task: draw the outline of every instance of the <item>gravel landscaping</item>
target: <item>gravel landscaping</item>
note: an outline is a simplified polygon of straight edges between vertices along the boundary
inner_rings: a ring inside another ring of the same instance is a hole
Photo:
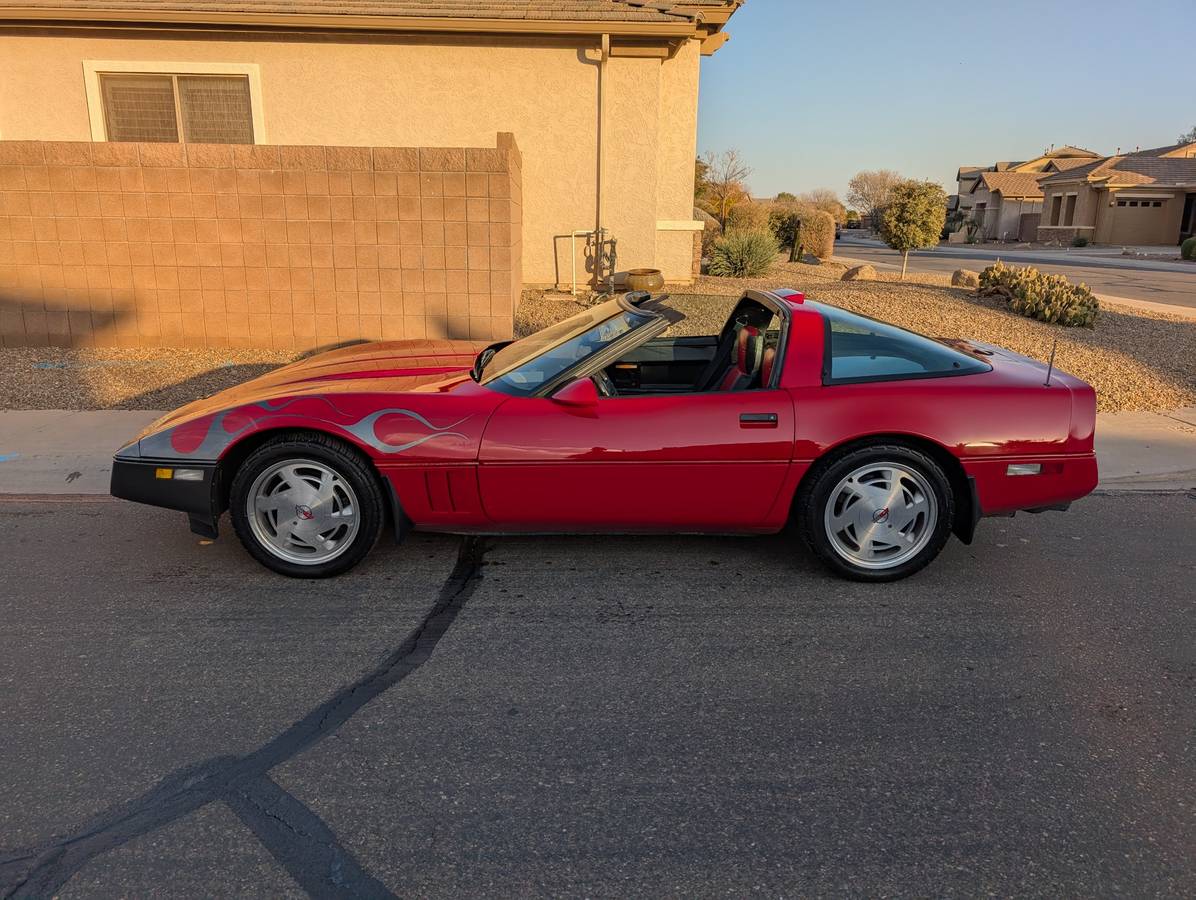
[[[37,348],[0,348],[0,409],[132,409],[169,410],[248,380],[293,360],[297,354],[277,351],[164,348],[110,349]]]
[[[948,287],[949,276],[916,274],[917,281],[898,282],[895,274],[884,273],[876,282],[844,282],[839,279],[846,266],[831,262],[818,266],[786,262],[782,256],[769,275],[754,279],[702,278],[683,295],[673,295],[689,316],[677,332],[709,335],[722,325],[735,298],[746,288],[788,287],[805,291],[811,297],[936,337],[970,338],[997,344],[1034,358],[1047,359],[1053,340],[1058,340],[1056,366],[1095,385],[1101,411],[1170,409],[1196,404],[1196,322],[1178,317],[1105,305],[1094,329],[1064,328],[1027,319],[1007,311],[1000,299],[978,298],[973,291]],[[124,349],[0,348],[0,409],[169,409],[256,376],[295,358],[295,354],[280,351],[202,350],[164,348]],[[583,305],[567,295],[528,291],[516,317],[517,334],[526,334],[571,315]]]

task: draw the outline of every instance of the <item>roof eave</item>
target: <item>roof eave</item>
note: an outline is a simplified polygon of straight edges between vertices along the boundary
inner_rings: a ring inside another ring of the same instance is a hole
[[[217,26],[271,29],[360,30],[417,33],[478,33],[556,35],[603,34],[669,39],[701,37],[696,22],[679,19],[675,22],[591,21],[420,17],[336,14],[332,15],[260,13],[246,11],[224,12],[205,12],[193,10],[156,10],[148,17],[145,11],[125,10],[77,10],[7,7],[0,11],[0,24],[70,25],[117,25],[146,28],[166,26]]]

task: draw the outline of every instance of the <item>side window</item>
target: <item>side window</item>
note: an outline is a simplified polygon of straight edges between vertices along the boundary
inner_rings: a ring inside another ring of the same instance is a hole
[[[828,324],[828,357],[824,379],[827,383],[845,383],[970,374],[992,370],[988,364],[939,342],[908,331],[836,308],[826,308],[825,313]]]
[[[93,141],[248,144],[265,142],[258,71],[256,64],[152,63],[86,60],[83,66]]]

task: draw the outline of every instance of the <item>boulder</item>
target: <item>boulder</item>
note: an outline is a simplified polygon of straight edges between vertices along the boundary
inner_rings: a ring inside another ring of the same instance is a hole
[[[962,269],[958,269],[952,274],[951,283],[954,286],[974,289],[979,287],[979,273],[970,270]]]
[[[874,267],[868,264],[864,264],[847,269],[841,277],[841,280],[848,281],[862,280],[865,281],[874,281],[877,277],[877,273]]]
[[[822,259],[812,254],[804,254],[801,259],[801,262],[808,265],[817,266],[822,265]]]

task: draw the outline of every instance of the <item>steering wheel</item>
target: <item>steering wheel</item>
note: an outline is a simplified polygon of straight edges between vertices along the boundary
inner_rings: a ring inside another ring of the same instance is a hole
[[[618,397],[617,389],[614,383],[605,370],[601,370],[592,376],[600,396],[607,397]]]

